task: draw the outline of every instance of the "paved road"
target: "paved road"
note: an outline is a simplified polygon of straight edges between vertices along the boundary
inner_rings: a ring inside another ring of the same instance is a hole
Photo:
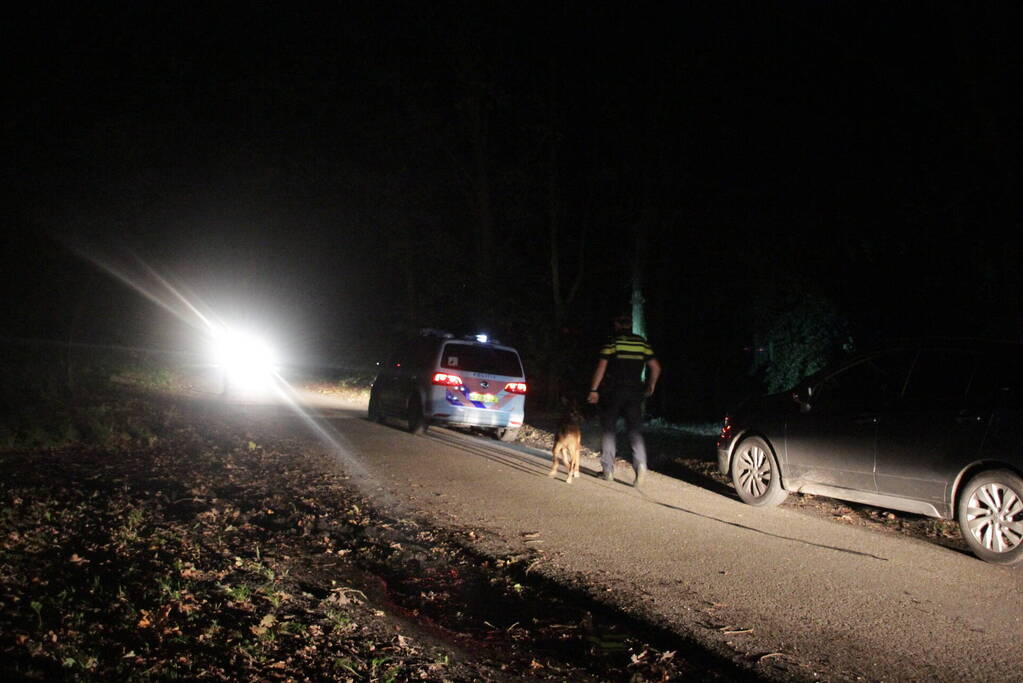
[[[691,636],[710,649],[747,662],[769,677],[838,680],[1020,680],[1023,676],[1023,572],[985,564],[969,556],[928,542],[881,534],[802,515],[785,508],[754,509],[726,496],[652,472],[642,491],[631,487],[631,470],[623,470],[614,484],[597,479],[597,459],[583,458],[583,476],[572,485],[548,478],[549,456],[539,451],[433,427],[424,438],[405,433],[399,424],[376,424],[365,420],[362,406],[321,403],[312,411],[323,416],[350,471],[363,472],[370,492],[385,502],[407,505],[441,525],[487,529],[471,541],[490,553],[537,553],[536,571],[559,580],[586,578],[592,592],[632,613]]]

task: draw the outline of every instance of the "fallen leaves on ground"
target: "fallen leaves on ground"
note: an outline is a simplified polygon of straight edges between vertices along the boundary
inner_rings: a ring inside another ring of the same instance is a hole
[[[542,559],[536,553],[496,560],[475,556],[456,537],[478,537],[484,530],[440,531],[411,520],[387,518],[354,490],[343,471],[310,437],[281,423],[232,414],[222,405],[164,396],[130,400],[133,421],[154,426],[160,437],[112,447],[0,452],[0,679],[38,679],[387,680],[605,680],[627,675],[634,680],[660,680],[693,673],[716,678],[714,657],[695,663],[627,634],[611,612],[595,618],[581,594],[573,601],[529,578]],[[634,652],[651,653],[633,662]]]

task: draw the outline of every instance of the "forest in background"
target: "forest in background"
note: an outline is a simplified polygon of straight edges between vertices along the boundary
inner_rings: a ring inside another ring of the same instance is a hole
[[[488,333],[522,350],[534,388],[550,400],[585,383],[611,315],[629,307],[639,288],[646,330],[666,369],[660,393],[647,408],[672,419],[712,419],[748,392],[777,389],[835,354],[868,347],[887,336],[936,334],[1020,338],[1022,291],[1013,149],[1016,141],[1011,23],[982,8],[935,6],[929,14],[859,6],[774,8],[722,5],[673,18],[616,7],[482,8],[460,3],[433,7],[399,5],[310,16],[261,10],[200,23],[171,9],[96,18],[74,13],[37,27],[63,52],[15,47],[12,65],[26,77],[12,93],[22,106],[7,124],[10,240],[4,256],[7,338],[194,351],[190,330],[87,258],[95,252],[130,254],[141,277],[150,269],[226,317],[255,321],[272,332],[290,363],[370,368],[396,337],[425,326]]]

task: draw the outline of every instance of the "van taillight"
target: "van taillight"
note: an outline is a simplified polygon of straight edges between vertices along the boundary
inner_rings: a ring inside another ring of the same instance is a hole
[[[527,394],[527,387],[526,383],[520,382],[512,382],[505,385],[505,391],[509,393],[518,394]]]
[[[432,382],[433,384],[447,386],[462,386],[463,382],[459,376],[447,373],[438,372],[433,375]]]

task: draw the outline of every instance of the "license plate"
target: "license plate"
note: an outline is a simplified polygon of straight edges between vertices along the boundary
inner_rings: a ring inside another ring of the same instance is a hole
[[[498,398],[495,394],[472,392],[468,395],[471,401],[488,404],[498,402]]]

